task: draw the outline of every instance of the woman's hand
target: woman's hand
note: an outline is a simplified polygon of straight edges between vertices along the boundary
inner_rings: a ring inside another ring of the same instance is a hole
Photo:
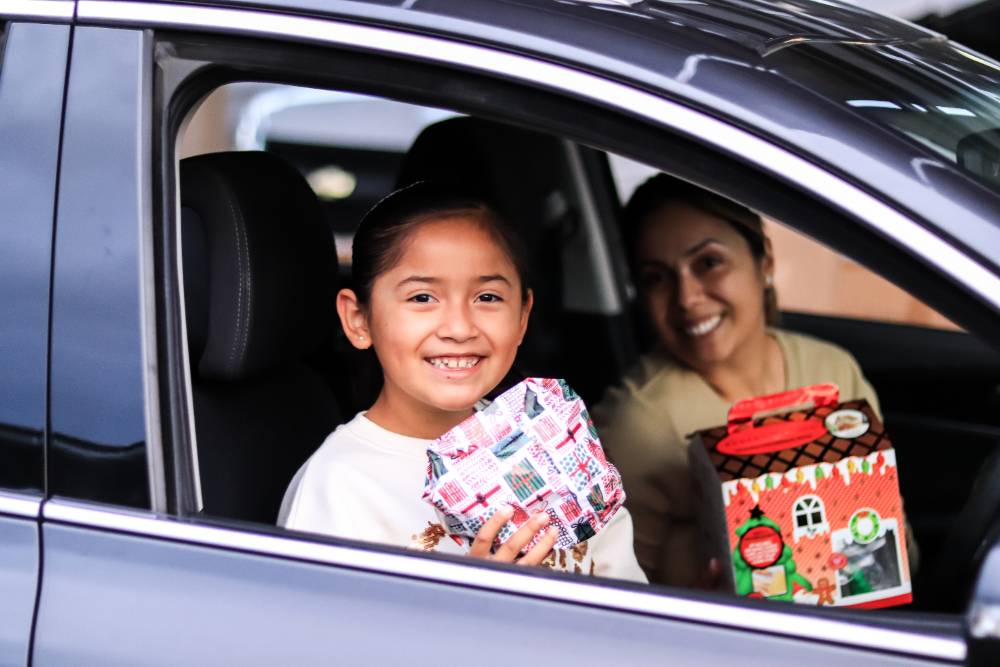
[[[722,582],[720,562],[717,558],[710,558],[699,576],[697,587],[704,590],[718,590]]]
[[[550,518],[546,512],[540,512],[532,517],[492,554],[490,552],[491,547],[503,526],[513,515],[513,508],[508,506],[495,513],[481,528],[474,539],[468,554],[473,557],[483,558],[506,563],[516,562],[520,565],[539,565],[546,557],[552,549],[558,536],[558,531],[552,527],[546,530],[536,545],[521,557],[520,551],[538,533],[548,525]]]

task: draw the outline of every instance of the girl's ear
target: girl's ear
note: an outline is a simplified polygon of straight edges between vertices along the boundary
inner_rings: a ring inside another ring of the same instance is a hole
[[[522,307],[519,325],[519,329],[518,346],[522,343],[524,337],[527,329],[530,313],[533,306],[533,291],[529,288],[527,291],[526,297],[523,302]]]
[[[340,290],[337,295],[336,304],[338,315],[344,332],[351,344],[356,348],[361,350],[368,349],[371,345],[371,340],[366,313],[353,290],[345,288]]]

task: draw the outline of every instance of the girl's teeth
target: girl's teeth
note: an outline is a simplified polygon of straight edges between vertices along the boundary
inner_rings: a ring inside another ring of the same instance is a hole
[[[478,362],[480,358],[477,357],[473,358],[450,358],[446,359],[442,358],[430,359],[431,364],[438,368],[447,369],[466,369],[475,366]]]
[[[690,335],[696,337],[705,335],[715,329],[721,321],[722,317],[721,315],[716,315],[704,321],[692,326],[686,328],[686,332]]]

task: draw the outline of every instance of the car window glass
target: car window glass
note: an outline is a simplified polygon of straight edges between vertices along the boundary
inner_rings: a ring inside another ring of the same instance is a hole
[[[65,65],[68,27],[14,24],[0,38],[0,174],[0,210],[5,211],[0,225],[0,309],[4,314],[0,319],[0,426],[0,487],[40,491],[42,487],[42,440],[45,427],[45,393],[48,322],[48,301],[53,207],[62,88]]]
[[[915,325],[954,330],[959,328],[954,323],[905,291],[861,265],[775,220],[766,220],[765,227],[772,244],[776,262],[774,277],[780,297],[779,306],[782,310],[822,315]],[[657,172],[654,168],[611,154],[609,161],[619,195],[624,203],[639,184]]]

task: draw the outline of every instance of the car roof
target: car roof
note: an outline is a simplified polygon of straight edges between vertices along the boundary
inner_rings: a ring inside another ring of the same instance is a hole
[[[581,39],[588,34],[605,33],[604,43],[615,42],[613,35],[622,31],[651,38],[655,42],[687,41],[693,27],[701,32],[697,39],[704,49],[722,52],[730,45],[763,49],[772,40],[798,36],[849,40],[897,39],[912,40],[936,35],[930,30],[849,4],[824,0],[600,0],[267,0],[252,2],[245,0],[215,0],[215,5],[260,6],[300,12],[364,16],[389,23],[426,26],[438,32],[460,32],[465,35],[478,34],[485,39],[490,27],[497,32],[509,30],[526,35],[534,34],[569,43],[589,43]],[[469,31],[473,22],[486,30]]]
[[[871,122],[823,87],[823,73],[845,68],[859,69],[875,91],[884,80],[886,86],[919,85],[922,77],[932,84],[935,74],[925,65],[938,56],[930,49],[946,43],[945,37],[924,28],[833,0],[332,0],[212,0],[215,6],[251,7],[358,20],[502,48],[558,62],[651,89],[753,130],[814,158],[864,188],[887,199],[1000,269],[1000,247],[995,243],[1000,196],[941,159],[929,181],[925,165],[914,165],[915,146],[901,135]],[[905,44],[914,54],[907,62],[870,49],[824,49],[820,58],[802,44],[883,46]]]

